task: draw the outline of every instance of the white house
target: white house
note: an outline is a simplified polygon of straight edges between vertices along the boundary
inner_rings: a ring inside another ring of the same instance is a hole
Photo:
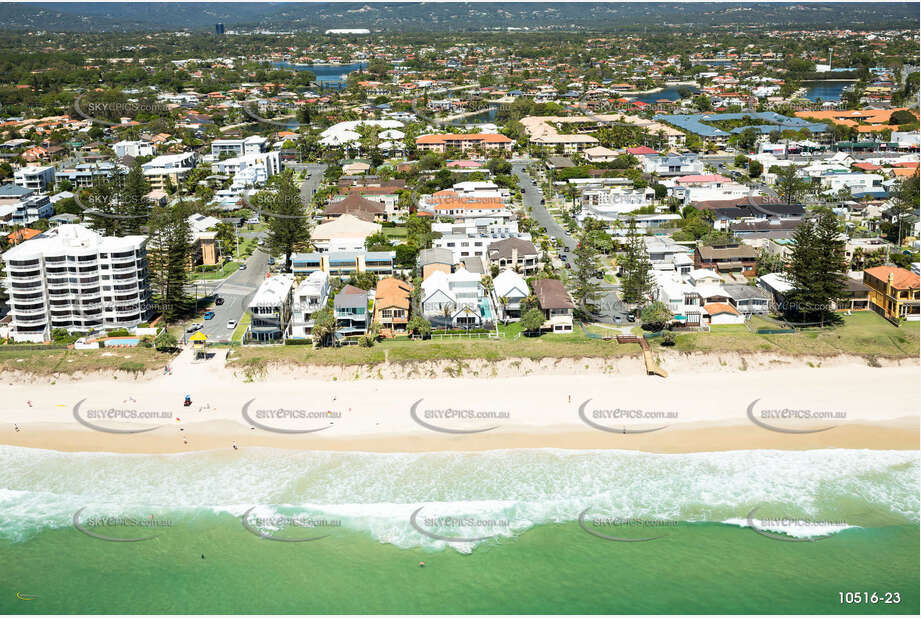
[[[644,172],[649,174],[654,173],[660,176],[677,176],[697,174],[701,174],[704,169],[703,163],[696,154],[687,154],[685,155],[670,155],[648,156],[641,157],[641,162]]]
[[[518,321],[521,316],[521,301],[531,294],[529,288],[525,280],[521,275],[510,269],[505,269],[494,278],[493,285],[494,298],[501,318],[507,321]]]
[[[311,333],[315,322],[314,314],[327,306],[330,292],[330,285],[327,273],[320,271],[314,271],[297,286],[294,291],[290,325],[289,330],[289,338],[311,338]]]
[[[150,142],[143,140],[133,141],[123,140],[113,144],[113,150],[118,158],[129,156],[134,158],[150,156],[154,156],[154,145]]]
[[[494,320],[494,311],[481,283],[481,275],[461,268],[451,274],[440,271],[433,271],[422,283],[422,314],[430,321],[444,325],[446,320],[445,309],[448,313],[447,318],[452,326],[479,326],[485,322]]]
[[[42,192],[46,191],[55,183],[55,170],[54,166],[27,166],[19,169],[14,172],[14,183],[21,187]]]
[[[247,332],[248,336],[256,341],[265,342],[283,339],[287,333],[291,310],[294,276],[286,273],[276,275],[263,280],[250,302],[248,308],[251,315],[251,323]]]

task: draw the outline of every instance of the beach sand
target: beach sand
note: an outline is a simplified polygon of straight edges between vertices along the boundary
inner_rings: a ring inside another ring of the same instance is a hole
[[[918,364],[878,368],[856,363],[815,368],[793,367],[726,372],[711,364],[662,378],[633,374],[532,375],[523,377],[329,380],[283,372],[247,382],[215,360],[196,365],[177,360],[172,374],[145,378],[98,376],[76,381],[19,383],[7,381],[0,386],[0,444],[68,451],[97,451],[131,453],[179,452],[253,446],[314,450],[389,452],[463,451],[528,448],[621,449],[657,452],[692,452],[761,449],[863,448],[918,450],[919,444]],[[832,418],[790,419],[791,411],[829,412]],[[125,418],[121,410],[156,414],[157,418]],[[120,430],[154,429],[141,433],[110,433],[85,426]],[[186,393],[193,399],[190,408],[181,405]],[[98,409],[116,417],[91,417]],[[290,418],[292,410],[309,418]]]

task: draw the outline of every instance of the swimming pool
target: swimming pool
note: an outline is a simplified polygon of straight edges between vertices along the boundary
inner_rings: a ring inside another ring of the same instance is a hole
[[[114,338],[105,339],[103,342],[106,347],[119,346],[137,346],[139,342],[139,338],[135,337],[118,337]]]

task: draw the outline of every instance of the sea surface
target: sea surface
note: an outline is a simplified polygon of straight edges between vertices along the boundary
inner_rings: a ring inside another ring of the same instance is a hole
[[[401,454],[311,452],[264,449],[159,455],[71,453],[0,446],[0,613],[919,613],[919,452],[858,450],[758,451],[666,455],[636,452],[544,449],[457,453]],[[841,604],[841,592],[877,593],[876,604]]]

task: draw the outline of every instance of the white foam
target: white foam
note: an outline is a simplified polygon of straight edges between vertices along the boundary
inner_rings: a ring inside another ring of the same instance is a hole
[[[890,523],[919,521],[919,452],[830,449],[805,451],[742,451],[690,454],[655,454],[627,451],[512,450],[469,453],[396,454],[305,452],[268,449],[164,455],[69,453],[0,446],[0,537],[19,540],[44,527],[70,526],[74,512],[85,506],[125,514],[214,512],[238,517],[255,505],[260,517],[283,512],[341,521],[344,526],[400,547],[452,548],[468,552],[480,542],[455,543],[431,538],[409,526],[409,515],[421,506],[426,517],[448,516],[501,521],[501,525],[438,527],[430,531],[441,536],[510,538],[537,524],[574,521],[586,508],[595,516],[698,522],[739,522],[755,507],[767,508],[759,517],[773,512],[860,526],[865,512],[884,513]]]

